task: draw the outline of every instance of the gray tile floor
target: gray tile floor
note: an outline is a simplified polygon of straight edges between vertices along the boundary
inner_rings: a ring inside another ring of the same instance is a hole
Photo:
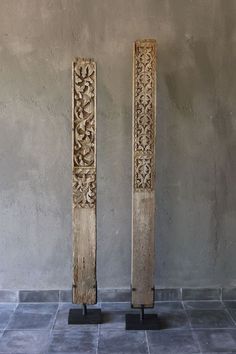
[[[131,312],[129,303],[102,303],[97,305],[102,308],[103,322],[100,326],[94,325],[75,326],[67,324],[69,309],[76,306],[66,303],[57,304],[51,303],[0,304],[0,354],[45,354],[49,353],[72,354],[145,354],[153,354],[218,353],[236,353],[236,301],[187,301],[183,302],[162,302],[156,303],[155,309],[158,313],[161,326],[161,331],[125,331],[125,313]]]

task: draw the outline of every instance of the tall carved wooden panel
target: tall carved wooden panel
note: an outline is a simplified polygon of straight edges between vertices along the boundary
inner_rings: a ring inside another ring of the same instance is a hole
[[[141,40],[135,42],[133,53],[133,159],[133,182],[132,205],[132,307],[152,307],[154,303],[154,240],[155,206],[155,149],[156,115],[156,40]]]
[[[72,229],[73,233],[73,302],[84,304],[95,304],[97,300],[96,275],[96,66],[94,60],[78,58],[74,61],[72,67],[72,129],[73,133],[72,142],[72,153],[73,157],[72,161],[73,169],[73,202],[72,221],[73,225]]]

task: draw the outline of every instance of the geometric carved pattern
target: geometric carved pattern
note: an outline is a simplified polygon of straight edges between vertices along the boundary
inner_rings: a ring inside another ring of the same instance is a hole
[[[96,99],[96,71],[95,62],[89,59],[84,59],[78,58],[73,63],[73,135],[73,207],[86,208],[94,208],[96,205],[96,136],[95,132],[96,128],[95,105]]]
[[[134,191],[154,190],[154,164],[155,152],[154,148],[155,132],[155,128],[156,86],[156,41],[152,40],[135,41],[134,72],[134,94],[133,115],[134,135],[133,139],[134,145]]]

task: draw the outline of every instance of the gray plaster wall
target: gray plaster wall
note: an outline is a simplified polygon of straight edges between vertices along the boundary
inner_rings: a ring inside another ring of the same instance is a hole
[[[71,62],[74,56],[95,57],[97,64],[97,127],[98,191],[97,196],[98,286],[103,288],[128,287],[130,283],[131,213],[131,131],[132,43],[139,38],[154,38],[158,40],[157,155],[156,284],[160,287],[236,286],[236,173],[236,1],[226,0],[44,0],[0,0],[0,289],[62,289],[71,287],[71,259],[72,251],[71,228]]]

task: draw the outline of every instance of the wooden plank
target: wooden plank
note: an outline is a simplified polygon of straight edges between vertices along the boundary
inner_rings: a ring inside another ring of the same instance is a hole
[[[132,291],[132,307],[152,307],[154,304],[154,257],[155,249],[154,244],[155,236],[154,232],[155,214],[155,152],[156,118],[156,40],[141,40],[134,43],[133,58],[133,155],[132,159],[133,165],[132,169],[133,175],[132,182],[133,186],[132,195],[132,273],[131,277]]]
[[[96,66],[94,61],[90,59],[83,59],[79,58],[74,61],[72,65],[72,144],[73,188],[72,226],[73,238],[73,302],[83,304],[95,304],[97,300],[96,271]]]

